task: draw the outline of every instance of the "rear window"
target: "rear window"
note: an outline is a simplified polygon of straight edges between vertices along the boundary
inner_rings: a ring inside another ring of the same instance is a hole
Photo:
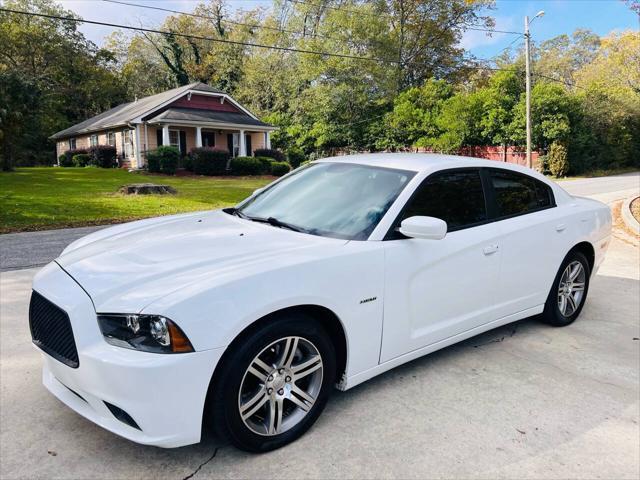
[[[490,170],[489,176],[494,190],[498,217],[504,217],[524,214],[553,206],[553,199],[550,187],[539,181],[531,177],[511,172],[498,170]]]

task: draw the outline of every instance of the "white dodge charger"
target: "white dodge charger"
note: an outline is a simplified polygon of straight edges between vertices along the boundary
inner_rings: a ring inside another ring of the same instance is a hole
[[[234,208],[150,219],[105,229],[76,241],[35,277],[29,315],[33,343],[44,353],[43,383],[54,395],[77,412],[114,433],[140,443],[172,448],[198,442],[207,426],[242,449],[266,452],[300,437],[318,418],[333,388],[348,389],[398,365],[496,327],[535,315],[553,326],[571,325],[584,307],[590,279],[602,261],[610,239],[611,217],[608,207],[596,201],[573,197],[537,172],[514,165],[462,157],[420,154],[370,154],[327,159],[310,163],[258,191]]]

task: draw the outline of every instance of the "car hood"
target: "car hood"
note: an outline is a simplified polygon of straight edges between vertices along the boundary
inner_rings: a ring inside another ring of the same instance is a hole
[[[322,255],[321,250],[330,249],[347,241],[304,234],[242,219],[218,210],[142,221],[106,229],[90,235],[70,245],[56,261],[90,296],[98,313],[114,312],[131,313],[138,312],[155,300],[188,285],[217,275],[223,277],[231,273],[247,275],[269,268],[276,268],[286,259],[286,263]]]

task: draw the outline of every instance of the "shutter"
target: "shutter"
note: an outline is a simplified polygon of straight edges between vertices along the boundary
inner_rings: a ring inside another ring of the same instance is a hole
[[[157,147],[162,146],[162,129],[156,129],[157,143]]]
[[[186,156],[187,154],[186,136],[186,132],[181,130],[179,131],[180,145],[180,152],[182,156]]]
[[[253,156],[253,154],[251,142],[251,135],[247,135],[245,136],[246,152],[247,156]]]
[[[232,157],[234,152],[233,143],[233,134],[228,134],[227,137],[227,143],[228,149],[231,155]]]

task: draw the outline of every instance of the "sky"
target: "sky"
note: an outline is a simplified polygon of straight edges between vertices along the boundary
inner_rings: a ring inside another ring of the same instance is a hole
[[[532,16],[544,9],[545,15],[531,23],[531,36],[534,41],[540,42],[564,33],[570,34],[578,28],[587,28],[602,36],[614,30],[632,29],[636,30],[640,29],[640,19],[622,0],[497,0],[493,9],[485,12],[496,20],[496,30],[523,31],[524,15]],[[103,0],[57,0],[66,8],[74,11],[85,19],[136,26],[158,27],[169,13],[104,2]],[[467,31],[462,40],[462,45],[470,54],[480,58],[490,58],[495,56],[511,44],[515,47],[522,43],[522,38],[512,34],[487,34],[483,32]],[[134,3],[150,5],[181,11],[191,11],[199,0],[128,0]],[[90,39],[99,45],[103,43],[105,36],[112,32],[113,28],[91,25],[83,25],[80,30]],[[267,8],[271,5],[271,0],[228,0],[229,7],[233,10],[240,9],[249,10],[259,6]]]

